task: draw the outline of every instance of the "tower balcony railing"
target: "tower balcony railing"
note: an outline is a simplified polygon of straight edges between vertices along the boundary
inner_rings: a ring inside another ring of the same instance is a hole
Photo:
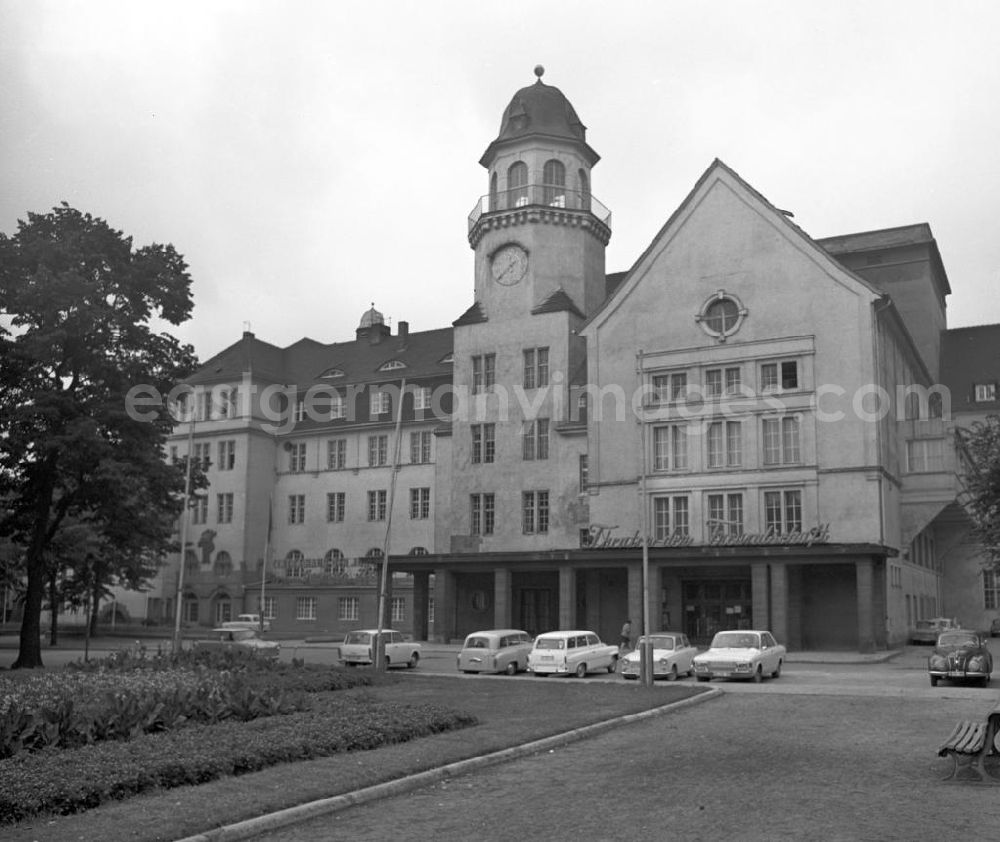
[[[538,184],[530,184],[481,196],[469,215],[468,225],[470,232],[484,215],[496,212],[516,210],[533,206],[571,210],[591,213],[598,220],[610,229],[611,211],[587,191],[572,190],[561,186]]]

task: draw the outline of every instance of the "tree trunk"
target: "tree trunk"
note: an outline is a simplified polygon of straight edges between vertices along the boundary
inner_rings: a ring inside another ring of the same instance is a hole
[[[49,579],[49,594],[51,621],[50,624],[50,646],[58,646],[58,620],[60,604],[58,592],[57,577],[56,572],[50,572]]]
[[[101,584],[97,577],[96,570],[99,569],[95,567],[95,578],[92,586],[90,602],[92,608],[89,623],[89,635],[96,638],[98,631],[98,624]]]
[[[26,553],[27,584],[24,602],[24,610],[19,639],[19,653],[11,668],[15,669],[43,667],[40,640],[40,624],[47,569],[46,549],[48,542],[49,521],[52,505],[55,481],[52,471],[44,479],[43,486],[39,493],[35,510],[32,537]]]

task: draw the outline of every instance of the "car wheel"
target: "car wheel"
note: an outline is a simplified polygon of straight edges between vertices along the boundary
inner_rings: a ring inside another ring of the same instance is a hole
[[[390,667],[390,658],[388,655],[384,656],[384,666],[387,671]]]
[[[575,671],[575,676],[578,678],[582,678],[586,677],[587,673],[587,665],[584,663],[580,663],[577,667]]]
[[[535,672],[533,673],[535,677],[543,678],[547,676],[549,674],[547,673],[539,672]]]
[[[759,664],[753,676],[753,682],[758,684],[761,683],[763,677],[762,674],[762,668]]]
[[[772,672],[771,677],[776,679],[780,677],[782,668],[782,662],[779,658],[776,669]]]
[[[617,656],[614,656],[611,661],[607,669],[608,673],[612,674],[616,672],[618,668],[618,660]]]
[[[980,681],[981,686],[984,688],[988,687],[990,680],[990,676],[986,675],[981,678]]]
[[[413,669],[418,665],[420,656],[418,652],[414,652],[411,656],[406,665],[408,669]]]
[[[506,675],[511,676],[517,675],[518,668],[517,661],[515,660],[509,662],[506,667],[505,670]]]
[[[712,679],[711,678],[710,676],[697,676],[697,681],[700,682],[708,682]]]
[[[932,687],[936,687],[938,685],[939,677],[937,676],[931,675],[930,678],[930,683]]]
[[[666,676],[669,681],[676,681],[678,677],[678,673],[676,664],[672,664],[670,673]]]
[[[637,680],[637,676],[630,674],[623,674],[623,678],[626,680]]]

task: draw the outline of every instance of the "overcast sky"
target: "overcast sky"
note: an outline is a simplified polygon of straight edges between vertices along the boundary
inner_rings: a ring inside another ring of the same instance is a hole
[[[997,47],[1000,7],[996,2],[629,2],[380,2],[147,2],[0,0],[0,230],[11,235],[28,211],[44,212],[64,200],[133,236],[136,244],[170,241],[191,265],[194,319],[173,331],[205,360],[239,338],[247,322],[259,338],[285,347],[305,335],[322,342],[347,341],[372,301],[393,323],[407,319],[413,332],[447,326],[472,303],[473,265],[465,218],[488,184],[478,159],[498,131],[501,114],[516,90],[534,82],[534,65],[572,101],[601,160],[592,174],[593,193],[613,212],[607,271],[628,269],[715,157],[719,157],[815,238],[927,221],[935,234],[950,280],[949,322],[952,327],[1000,321],[1000,61]]]

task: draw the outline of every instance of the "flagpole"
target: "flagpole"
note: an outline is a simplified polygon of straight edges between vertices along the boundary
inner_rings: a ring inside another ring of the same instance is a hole
[[[259,621],[259,630],[262,635],[264,633],[265,611],[265,603],[266,573],[269,557],[271,545],[273,498],[273,494],[269,494],[268,507],[268,525],[265,540],[263,560],[262,565],[260,598],[258,607]]]
[[[180,550],[175,612],[175,624],[173,640],[173,652],[179,652],[181,648],[181,630],[183,599],[183,585],[186,562],[186,550],[190,503],[191,482],[193,455],[193,446],[195,422],[195,407],[193,399],[189,408],[190,416],[185,476],[184,499],[184,505],[181,516]]]
[[[643,644],[639,651],[640,659],[640,675],[645,686],[652,686],[653,682],[652,648],[649,609],[649,539],[647,483],[646,468],[646,425],[644,417],[640,409],[639,419],[640,433],[640,504],[639,509],[642,544],[642,624]],[[640,348],[637,353],[636,369],[640,387],[642,386],[644,352]]]
[[[384,658],[381,654],[384,650],[382,644],[382,636],[385,620],[385,614],[388,586],[388,566],[392,515],[399,462],[403,400],[406,382],[404,377],[401,381],[398,400],[393,457],[386,522],[386,527],[383,547],[382,568],[378,608],[378,613],[375,669],[384,671],[385,667]]]

